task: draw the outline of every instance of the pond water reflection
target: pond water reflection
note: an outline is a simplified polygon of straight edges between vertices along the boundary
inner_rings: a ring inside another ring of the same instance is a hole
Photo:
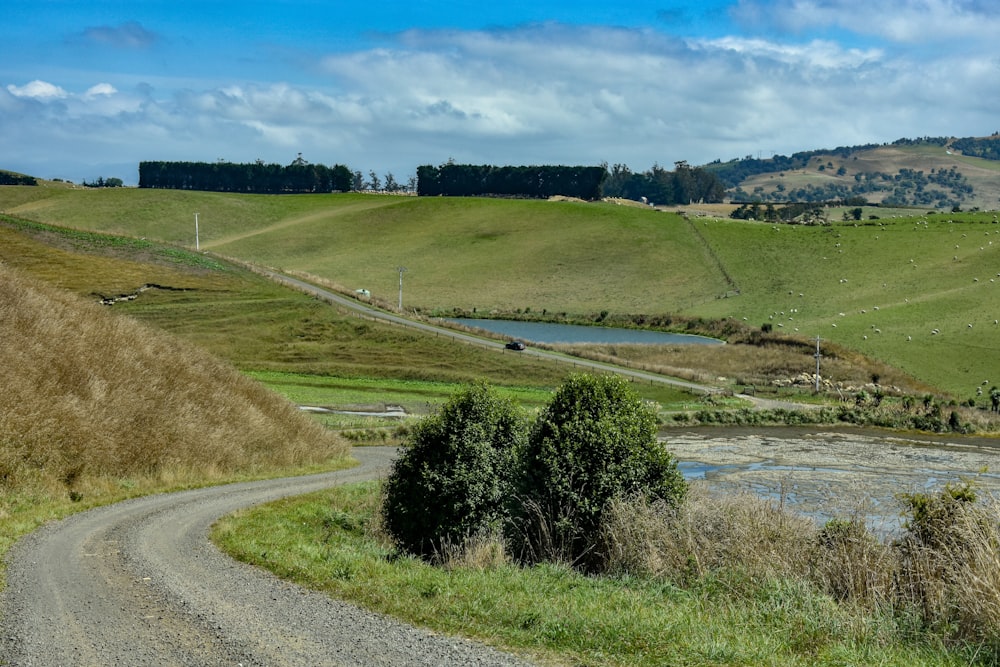
[[[504,335],[514,339],[550,344],[561,343],[666,344],[724,344],[720,340],[702,336],[646,330],[538,322],[526,322],[506,320],[455,318],[447,321],[481,329]]]
[[[983,496],[1000,493],[1000,475],[992,471],[1000,461],[1000,443],[989,438],[938,437],[854,429],[812,429],[797,427],[768,428],[709,428],[685,430],[666,429],[660,433],[686,478],[722,492],[748,491],[781,502],[793,509],[822,521],[835,517],[845,517],[860,511],[873,529],[886,534],[900,529],[898,493],[939,490],[946,483],[975,478]]]

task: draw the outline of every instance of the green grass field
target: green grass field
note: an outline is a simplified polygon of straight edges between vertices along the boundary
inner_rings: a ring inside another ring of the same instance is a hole
[[[194,212],[199,212],[201,245],[216,253],[287,270],[306,272],[352,289],[366,288],[385,303],[396,303],[399,266],[404,266],[404,307],[428,312],[459,307],[481,313],[526,310],[536,313],[592,313],[671,314],[740,320],[755,328],[767,323],[785,335],[836,342],[900,369],[958,399],[970,398],[983,382],[1000,382],[1000,356],[991,353],[1000,343],[1000,260],[1000,230],[991,213],[927,214],[809,227],[692,218],[633,207],[596,203],[346,195],[265,196],[126,189],[76,190],[64,187],[7,187],[0,189],[0,210],[33,220],[194,246]]]

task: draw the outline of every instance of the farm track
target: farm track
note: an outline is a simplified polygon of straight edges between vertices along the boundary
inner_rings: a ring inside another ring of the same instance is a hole
[[[265,269],[262,273],[273,280],[304,292],[333,305],[342,306],[355,311],[363,316],[413,328],[442,337],[447,337],[459,342],[476,345],[505,352],[504,343],[476,336],[451,329],[409,319],[367,306],[357,301],[303,281]],[[615,373],[644,382],[668,384],[698,393],[710,394],[719,392],[719,388],[655,374],[565,355],[543,349],[529,348],[512,354],[528,355],[585,369]],[[740,396],[757,404],[762,400],[747,396]]]
[[[244,507],[333,486],[376,478],[386,472],[396,451],[391,448],[367,448],[353,451],[361,467],[327,474],[221,486],[142,498],[88,511],[42,528],[19,542],[8,557],[8,585],[1,602],[0,663],[19,666],[203,665],[524,665],[519,659],[462,639],[435,635],[284,582],[263,571],[231,560],[209,543],[209,528],[218,518]]]

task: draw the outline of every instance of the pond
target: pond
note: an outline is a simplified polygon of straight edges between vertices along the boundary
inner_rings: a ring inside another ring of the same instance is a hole
[[[946,484],[974,478],[982,498],[1000,494],[1000,476],[994,470],[1000,462],[1000,442],[990,438],[925,436],[849,428],[774,427],[770,428],[705,428],[685,430],[667,428],[659,436],[678,460],[678,466],[688,480],[720,492],[749,492],[772,500],[820,522],[857,513],[865,517],[870,528],[882,534],[896,533],[901,525],[899,493],[938,492]]]
[[[504,320],[458,318],[447,321],[481,329],[525,341],[548,344],[565,343],[660,344],[724,344],[720,340],[702,336],[645,330],[538,322],[527,322]]]

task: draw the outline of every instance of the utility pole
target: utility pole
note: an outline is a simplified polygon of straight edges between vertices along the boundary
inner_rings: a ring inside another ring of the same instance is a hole
[[[403,298],[402,294],[403,284],[403,273],[407,271],[406,267],[400,266],[397,269],[399,273],[399,283],[398,310],[402,313],[403,303]]]
[[[194,215],[195,220],[196,242],[196,250],[200,250],[199,230],[198,217],[199,214],[196,212]]]
[[[820,386],[820,360],[821,356],[820,347],[820,338],[818,335],[816,338],[816,351],[814,356],[816,361],[815,382],[815,392],[819,394]]]

